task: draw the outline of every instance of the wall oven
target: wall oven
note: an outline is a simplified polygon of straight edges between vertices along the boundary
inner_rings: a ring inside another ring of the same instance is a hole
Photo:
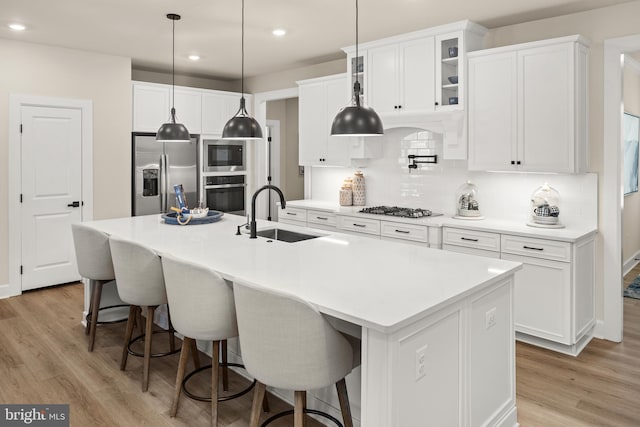
[[[206,199],[206,204],[210,209],[233,214],[245,215],[246,211],[245,207],[246,189],[245,175],[217,175],[215,176],[208,176],[204,177],[204,192]]]
[[[203,139],[203,172],[225,172],[246,171],[246,150],[245,141],[230,141],[210,139]]]

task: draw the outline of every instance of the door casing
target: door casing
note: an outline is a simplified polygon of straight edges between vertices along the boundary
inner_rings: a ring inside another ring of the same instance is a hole
[[[16,94],[11,94],[9,102],[9,135],[8,168],[9,175],[8,202],[7,209],[20,203],[21,185],[21,136],[20,132],[21,116],[21,107],[28,106],[79,109],[81,111],[82,129],[82,171],[81,175],[82,183],[82,199],[84,203],[82,210],[82,221],[93,220],[93,133],[92,100],[45,97]],[[0,299],[22,294],[22,283],[20,271],[22,246],[21,233],[22,222],[21,215],[13,215],[7,211],[9,238],[9,253],[8,268],[9,284],[0,284]]]

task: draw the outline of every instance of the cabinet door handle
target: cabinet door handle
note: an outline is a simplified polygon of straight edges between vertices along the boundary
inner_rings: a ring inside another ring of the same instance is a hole
[[[297,213],[287,212],[287,215],[297,216]]]
[[[522,162],[518,160],[516,163],[518,165],[522,164],[520,163]]]
[[[466,241],[478,242],[478,239],[466,238],[467,237],[462,237],[459,239]]]
[[[366,225],[362,224],[353,223],[353,226],[365,228],[363,227],[366,227]]]
[[[515,165],[516,163],[516,162],[512,160],[511,163],[511,165]]]
[[[323,220],[328,220],[328,218],[326,217],[322,217],[316,216],[316,219]]]
[[[400,105],[399,104],[398,109],[401,109],[402,107],[402,105]]]
[[[440,104],[437,102],[435,102],[435,106],[438,106]]]
[[[532,247],[524,245],[523,248],[526,249],[531,250],[542,251],[545,249],[543,248]]]
[[[410,231],[402,230],[395,229],[395,232],[399,233],[408,234],[410,233]]]

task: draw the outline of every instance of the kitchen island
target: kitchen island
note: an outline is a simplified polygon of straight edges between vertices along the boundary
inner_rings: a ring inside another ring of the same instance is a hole
[[[227,280],[245,282],[293,294],[311,303],[343,330],[362,338],[361,390],[350,390],[354,403],[354,416],[361,426],[374,427],[517,425],[515,401],[515,368],[513,304],[513,282],[519,263],[373,240],[361,237],[260,221],[257,230],[275,227],[322,236],[313,239],[290,243],[264,238],[250,239],[246,234],[235,235],[237,227],[245,222],[243,217],[228,215],[214,224],[183,226],[165,225],[157,215],[90,222],[86,224],[102,231],[149,246],[161,254],[168,253],[216,270]],[[322,410],[329,409],[325,403],[330,399],[323,396],[316,401]]]

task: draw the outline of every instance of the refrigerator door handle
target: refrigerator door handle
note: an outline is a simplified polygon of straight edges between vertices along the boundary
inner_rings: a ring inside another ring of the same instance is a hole
[[[160,160],[160,196],[161,194],[160,201],[161,205],[160,207],[162,212],[165,213],[167,212],[167,170],[166,155],[161,153]]]

